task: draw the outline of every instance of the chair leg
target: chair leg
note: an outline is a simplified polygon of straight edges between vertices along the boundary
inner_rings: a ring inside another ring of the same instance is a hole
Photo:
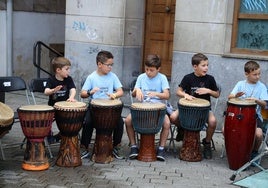
[[[215,144],[213,139],[211,139],[211,144],[212,142],[211,148],[214,152],[216,149]]]
[[[47,137],[45,137],[44,142],[45,142],[45,146],[46,146],[49,152],[50,158],[53,158],[53,155],[51,151],[50,145],[49,145]]]
[[[21,150],[22,149],[24,144],[26,143],[27,139],[25,136],[20,146]]]
[[[172,124],[170,126],[170,132],[169,145],[167,151],[169,152],[171,146],[171,144],[173,148],[173,152],[176,153],[175,140],[174,135],[176,128],[176,126]]]
[[[5,160],[4,150],[3,149],[1,139],[0,140],[0,148],[3,161],[4,160]]]

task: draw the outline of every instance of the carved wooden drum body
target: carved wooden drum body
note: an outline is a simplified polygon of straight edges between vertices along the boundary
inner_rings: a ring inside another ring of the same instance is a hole
[[[71,167],[80,166],[82,163],[80,155],[80,152],[78,140],[78,134],[82,127],[83,122],[87,107],[86,103],[80,102],[72,102],[63,101],[59,102],[56,102],[54,106],[55,110],[55,117],[58,129],[60,130],[61,138],[62,136],[61,140],[59,152],[57,157],[56,164],[59,166],[67,167]]]
[[[120,100],[98,99],[92,99],[90,105],[90,107],[92,115],[93,124],[96,130],[96,137],[94,146],[93,150],[92,161],[96,162],[97,163],[109,163],[113,161],[113,157],[112,152],[113,148],[112,137],[112,133],[118,124],[121,117],[122,107],[123,109],[123,104]]]
[[[21,167],[25,170],[33,170],[31,171],[45,170],[49,168],[49,163],[45,151],[44,143],[44,139],[49,133],[51,129],[52,124],[54,117],[54,108],[50,106],[46,105],[25,105],[27,106],[22,106],[17,109],[18,114],[22,130],[27,139],[26,149],[24,156],[24,161]]]

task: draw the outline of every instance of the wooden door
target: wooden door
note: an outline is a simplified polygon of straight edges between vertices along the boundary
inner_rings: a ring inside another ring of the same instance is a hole
[[[145,61],[147,54],[156,54],[160,56],[162,64],[160,73],[161,72],[167,76],[167,77],[171,77],[172,58],[173,52],[173,38],[174,32],[175,14],[175,10],[176,0],[146,0],[145,28],[144,49],[143,58]],[[144,63],[142,67],[144,68]]]

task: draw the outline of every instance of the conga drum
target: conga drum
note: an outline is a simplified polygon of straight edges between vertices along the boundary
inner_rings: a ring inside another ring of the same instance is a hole
[[[61,137],[61,141],[59,150],[58,155],[56,161],[56,165],[64,167],[74,167],[82,165],[78,140],[78,134],[82,127],[82,125],[87,108],[87,107],[86,103],[82,102],[75,102],[59,101],[61,102],[57,102],[54,104],[55,112],[55,118],[57,126],[60,131]]]
[[[183,98],[181,98],[178,103],[179,115],[179,119],[181,127],[184,128],[184,135],[182,149],[180,150],[179,157],[181,160],[193,162],[201,161],[202,160],[202,156],[200,142],[200,132],[208,120],[208,118],[210,107],[210,102],[204,99],[196,98],[192,100],[187,100]]]
[[[11,130],[14,120],[14,113],[12,109],[7,105],[1,102],[0,103],[0,110],[1,108],[0,113],[0,138],[1,138]]]
[[[157,160],[155,146],[155,134],[157,134],[160,130],[163,124],[165,115],[166,113],[166,108],[165,104],[161,103],[155,103],[145,102],[143,103],[133,103],[130,108],[132,120],[133,127],[136,132],[141,134],[140,147],[138,157],[137,159],[141,161],[148,162],[155,161]]]
[[[27,106],[22,106],[17,109],[18,114],[22,130],[27,140],[26,148],[24,156],[24,160],[22,166],[23,170],[29,170],[34,171],[45,170],[49,168],[49,164],[48,159],[45,152],[44,139],[49,133],[51,129],[52,124],[54,117],[54,108],[50,106],[46,105],[25,105]]]
[[[227,110],[225,113],[225,119],[224,132],[226,152],[227,157],[230,169],[235,170],[239,169],[242,166],[247,162],[250,161],[251,153],[253,147],[255,135],[256,125],[256,103],[251,100],[245,100],[237,98],[232,98],[227,103]]]
[[[123,109],[123,104],[120,100],[98,99],[92,99],[90,104],[90,108],[92,115],[92,117],[93,125],[96,130],[96,137],[93,149],[93,154],[91,160],[97,163],[109,163],[113,161],[113,157],[112,152],[113,148],[112,137],[112,133],[118,124],[121,117],[122,107]]]

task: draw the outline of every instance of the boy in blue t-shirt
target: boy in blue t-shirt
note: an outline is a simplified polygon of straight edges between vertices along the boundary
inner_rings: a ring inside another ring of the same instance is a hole
[[[90,97],[92,99],[115,99],[123,96],[123,92],[122,85],[118,77],[112,72],[111,72],[113,64],[113,56],[111,52],[105,51],[100,51],[97,55],[96,60],[97,70],[91,73],[86,79],[84,84],[80,95],[82,98],[86,98]],[[89,156],[88,147],[90,143],[92,135],[93,129],[92,123],[89,110],[88,111],[83,126],[81,140],[81,147],[86,150],[82,153],[81,159]],[[123,119],[121,117],[118,125],[113,133],[113,155],[118,159],[125,159],[120,153],[120,146],[123,133],[124,125]]]
[[[169,88],[170,89],[168,81],[165,75],[159,73],[161,65],[161,59],[156,55],[148,55],[147,59],[145,62],[145,73],[141,74],[137,79],[132,95],[136,97],[137,100],[141,101],[160,102],[166,104],[166,100],[168,100],[170,96]],[[164,120],[160,136],[160,141],[159,146],[157,150],[157,159],[165,162],[164,153],[164,147],[169,134],[170,124],[169,118],[166,114]],[[135,136],[134,127],[133,129],[131,114],[129,114],[125,120],[126,129],[129,139],[131,147],[131,151],[129,157],[131,159],[135,159],[138,155],[138,147],[136,143]]]

